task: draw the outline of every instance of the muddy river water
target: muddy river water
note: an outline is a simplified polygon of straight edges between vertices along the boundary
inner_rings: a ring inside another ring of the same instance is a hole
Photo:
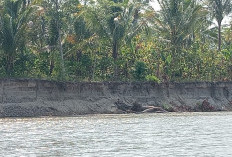
[[[53,117],[31,118],[8,118],[0,119],[0,156],[11,157],[19,157],[66,156],[107,157],[111,156],[120,157],[153,157],[157,156],[170,157],[174,156],[219,157],[232,156],[232,112],[220,112],[218,113],[176,113],[154,114],[138,114],[116,115],[89,115],[73,117]]]

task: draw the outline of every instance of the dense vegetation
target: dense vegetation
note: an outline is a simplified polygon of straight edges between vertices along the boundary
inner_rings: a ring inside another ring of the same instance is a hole
[[[0,77],[23,77],[62,80],[96,81],[113,80],[131,81],[136,80],[142,81],[146,80],[159,82],[160,81],[186,81],[205,80],[209,81],[226,80],[232,80],[232,22],[230,19],[232,4],[231,0],[158,0],[161,9],[157,11],[152,8],[147,0],[87,0],[83,1],[73,0],[0,0]],[[223,19],[228,18],[231,24],[223,25]]]

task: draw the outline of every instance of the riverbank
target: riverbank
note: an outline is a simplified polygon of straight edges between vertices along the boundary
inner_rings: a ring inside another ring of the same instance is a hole
[[[0,117],[26,117],[49,116],[68,116],[84,114],[136,113],[145,112],[187,112],[198,111],[232,111],[232,82],[202,82],[158,84],[151,82],[75,82],[62,82],[32,79],[0,79]]]

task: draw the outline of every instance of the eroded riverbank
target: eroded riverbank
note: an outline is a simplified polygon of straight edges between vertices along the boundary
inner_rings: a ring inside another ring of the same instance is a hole
[[[232,82],[203,82],[181,83],[158,84],[150,82],[79,82],[61,82],[41,80],[31,79],[0,79],[0,117],[24,117],[47,116],[69,116],[83,114],[98,114],[121,113],[127,113],[142,112],[152,107],[154,109],[150,112],[156,112],[169,111],[173,112],[186,111],[232,111]]]

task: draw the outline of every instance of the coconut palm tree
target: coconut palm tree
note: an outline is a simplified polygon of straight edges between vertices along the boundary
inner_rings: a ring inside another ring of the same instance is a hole
[[[6,63],[5,65],[5,69],[8,76],[11,76],[13,73],[14,59],[17,52],[21,50],[25,45],[25,32],[28,27],[28,21],[29,17],[32,12],[32,9],[27,1],[23,0],[5,0],[2,2],[2,6],[0,12],[0,35],[2,40],[1,41],[1,46],[4,56],[3,54]]]
[[[154,19],[153,27],[155,31],[158,41],[161,42],[164,47],[161,52],[161,57],[165,64],[164,68],[165,74],[163,75],[169,75],[169,79],[172,79],[176,77],[181,77],[183,73],[184,61],[185,54],[185,50],[189,48],[199,35],[199,30],[203,31],[202,23],[207,14],[207,10],[203,8],[203,6],[193,0],[158,0],[159,5],[160,3],[161,10],[156,12]]]
[[[130,42],[133,37],[139,32],[148,26],[146,19],[141,15],[143,15],[141,11],[148,5],[144,2],[139,1],[135,0],[133,1],[125,0],[97,0],[94,4],[87,7],[83,16],[87,22],[88,26],[100,37],[102,41],[108,45],[111,49],[113,58],[116,64],[119,54],[121,46],[126,43]],[[115,77],[117,77],[117,67],[116,65],[114,73]]]
[[[176,51],[184,47],[185,44],[188,43],[188,40],[195,37],[194,36],[195,32],[198,28],[197,24],[199,24],[199,21],[206,16],[207,13],[202,6],[197,4],[195,1],[191,0],[158,0],[159,3],[161,7],[161,9],[157,14],[155,20],[155,26],[154,26],[157,31],[163,37],[162,40],[166,41],[171,48],[174,56],[176,53]]]
[[[232,1],[230,0],[207,0],[207,5],[209,6],[209,10],[211,11],[212,16],[216,19],[217,23],[218,31],[218,49],[220,52],[221,48],[222,42],[221,36],[222,22],[225,17],[226,16],[230,14],[232,10]]]

